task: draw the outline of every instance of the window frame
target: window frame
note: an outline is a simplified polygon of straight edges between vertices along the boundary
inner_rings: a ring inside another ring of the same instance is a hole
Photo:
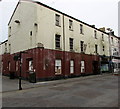
[[[80,24],[80,34],[84,34],[83,31],[83,26],[84,25]]]
[[[80,41],[80,49],[83,54],[84,51],[84,41]]]
[[[95,44],[95,52],[97,55],[98,51],[98,46],[99,45]]]
[[[60,23],[60,15],[56,14],[55,15],[55,25],[60,27],[61,26]]]
[[[74,67],[75,69],[75,63],[73,59],[71,59],[70,62],[70,74],[74,74],[75,73],[74,69],[75,71]]]
[[[96,40],[97,38],[97,32],[98,31],[94,30],[94,36]]]
[[[104,41],[104,34],[102,34],[102,41]]]
[[[70,51],[73,51],[74,49],[74,39],[73,38],[69,38],[69,45]]]
[[[62,60],[60,59],[55,59],[55,75],[61,75],[62,73]],[[58,61],[58,62],[57,63],[57,61]],[[58,65],[58,63],[59,63],[59,64]],[[58,70],[59,70],[59,71],[58,72]]]
[[[57,49],[61,49],[61,35],[55,34],[55,48]]]
[[[69,30],[73,31],[73,20],[69,19]]]
[[[85,62],[86,61],[82,60],[80,62],[81,73],[85,73]],[[84,65],[82,63],[83,61]],[[84,69],[84,70],[83,71],[83,69]]]

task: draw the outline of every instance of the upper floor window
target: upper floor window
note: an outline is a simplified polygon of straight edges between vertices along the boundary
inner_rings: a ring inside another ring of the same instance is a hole
[[[73,50],[73,38],[70,38],[69,41],[70,46],[70,50]]]
[[[56,26],[60,26],[60,15],[56,14],[55,17],[56,21],[55,25],[56,23]]]
[[[81,48],[81,52],[84,52],[84,41],[80,41]]]
[[[111,37],[111,42],[113,45],[113,37]]]
[[[11,44],[9,44],[9,54],[11,51]]]
[[[7,53],[7,43],[5,43],[5,53]]]
[[[95,30],[94,32],[94,36],[97,40],[97,31]]]
[[[95,44],[95,53],[98,53],[98,45]]]
[[[83,34],[83,26],[84,25],[80,24],[80,34]]]
[[[30,31],[30,36],[32,36],[32,31]]]
[[[11,35],[11,27],[9,27],[9,38]]]
[[[104,34],[102,34],[102,41],[104,41]]]
[[[105,51],[105,47],[103,45],[103,51]]]
[[[55,38],[55,45],[56,49],[60,49],[60,35],[57,35],[56,33]]]
[[[69,29],[72,30],[73,30],[73,21],[71,20],[69,20]]]

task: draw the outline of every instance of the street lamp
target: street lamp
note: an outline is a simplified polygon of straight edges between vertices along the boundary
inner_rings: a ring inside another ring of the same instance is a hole
[[[23,53],[27,53],[28,52],[20,51],[20,53],[14,56],[14,60],[16,61],[20,61],[20,65],[19,78],[19,90],[22,90],[21,80],[22,78],[21,74],[22,70],[22,55]]]

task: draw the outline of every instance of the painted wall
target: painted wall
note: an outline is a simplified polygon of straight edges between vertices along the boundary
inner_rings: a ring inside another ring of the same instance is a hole
[[[35,30],[34,26],[35,28],[36,18],[36,5],[30,2],[25,1],[21,1],[16,10],[12,18],[8,28],[9,28],[8,43],[9,44],[11,44],[11,54],[21,51],[26,50],[32,48],[34,48],[36,45],[36,34]],[[15,23],[16,20],[20,21],[20,23]],[[11,28],[11,33],[10,30],[10,26]],[[33,33],[30,33],[31,32]]]
[[[99,70],[99,56],[89,55],[81,54],[77,53],[67,52],[55,50],[46,49],[38,48],[33,48],[35,49],[26,50],[27,54],[23,54],[22,57],[22,77],[26,79],[30,78],[29,77],[29,69],[28,71],[29,66],[28,61],[31,59],[33,59],[33,68],[35,72],[37,80],[42,80],[50,78],[63,77],[80,76],[82,74],[87,74],[100,73],[98,72]],[[18,68],[18,70],[16,70],[16,63],[13,59],[14,55],[4,54],[3,57],[3,74],[5,75],[9,75],[11,71],[15,73],[15,76],[19,76],[19,67]],[[60,59],[62,63],[62,70],[61,74],[57,75],[55,73],[55,61],[56,59]],[[72,74],[70,74],[70,60],[73,60],[74,62],[74,73]],[[85,62],[85,71],[83,72],[81,72],[81,64],[79,63],[84,60]],[[98,64],[95,68],[98,68],[95,71],[97,72],[92,71],[94,70],[93,66],[93,62],[97,62]],[[10,64],[10,69],[9,66],[9,62]],[[18,67],[19,65],[19,61],[18,63]]]
[[[65,51],[70,51],[69,42],[69,38],[73,38],[74,40],[74,50],[76,53],[80,53],[80,41],[84,41],[87,45],[86,52],[84,53],[89,54],[94,54],[95,56],[95,44],[99,45],[98,46],[98,54],[100,55],[104,55],[109,56],[109,44],[108,35],[101,32],[97,30],[97,39],[94,38],[94,31],[95,29],[88,26],[77,21],[73,19],[71,19],[73,22],[73,31],[70,31],[69,28],[69,20],[70,18],[66,16],[63,17],[63,15],[59,13],[42,6],[38,5],[37,8],[37,16],[38,20],[37,21],[39,26],[38,26],[37,43],[39,43],[39,42],[43,44],[45,48],[50,49],[55,49],[55,34],[57,34],[61,35],[61,49],[64,50],[64,46],[65,44]],[[56,14],[60,15],[60,27],[59,27],[55,25],[55,16]],[[83,26],[83,28],[84,34],[80,34],[80,24],[84,25]],[[63,19],[64,21],[64,26],[65,36],[63,36]],[[102,34],[104,34],[104,41],[102,41]],[[105,46],[105,51],[103,51],[103,46]],[[65,39],[65,43],[64,44],[64,39]]]
[[[44,48],[49,49],[55,49],[55,36],[56,34],[61,35],[61,47],[60,51],[62,50],[69,51],[69,38],[73,38],[74,40],[74,52],[78,53],[82,52],[80,50],[80,41],[84,41],[84,42],[87,46],[85,53],[86,54],[92,54],[96,55],[95,52],[95,44],[99,45],[98,46],[98,54],[100,55],[104,55],[109,56],[109,44],[108,35],[101,32],[97,30],[97,39],[94,38],[94,31],[95,29],[88,26],[77,21],[73,19],[71,19],[73,22],[73,31],[70,31],[69,28],[69,20],[70,18],[66,16],[63,17],[63,15],[55,11],[45,7],[31,2],[23,1],[18,5],[18,6],[9,25],[9,32],[8,41],[8,45],[10,45],[11,46],[7,48],[11,48],[11,54],[21,51],[37,47],[40,44],[44,46]],[[56,26],[55,23],[55,16],[56,14],[60,15],[60,26]],[[84,34],[80,34],[80,24],[84,25],[83,26],[83,28]],[[17,24],[16,25],[15,20],[19,20],[21,24]],[[104,35],[104,41],[101,40],[102,36],[103,33]],[[65,34],[63,36],[63,25]],[[103,44],[105,47],[105,51],[103,51]],[[63,24],[64,21],[64,26]],[[10,29],[11,26],[11,31]]]

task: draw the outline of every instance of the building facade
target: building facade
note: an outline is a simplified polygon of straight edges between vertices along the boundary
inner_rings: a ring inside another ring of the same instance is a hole
[[[111,61],[113,65],[112,67],[114,67],[112,69],[114,73],[116,73],[120,72],[120,38],[114,35],[114,32],[109,33],[110,37],[109,36],[110,40],[110,53]]]
[[[101,30],[96,28],[94,25],[90,25],[77,19],[70,16],[52,8],[43,4],[39,2],[21,1],[17,5],[15,10],[10,20],[8,25],[9,31],[7,46],[7,54],[3,54],[2,63],[3,61],[3,74],[8,75],[12,72],[14,72],[16,76],[19,76],[20,69],[19,68],[20,64],[19,60],[17,61],[14,60],[14,57],[20,53],[22,53],[21,59],[22,65],[22,77],[26,79],[29,78],[29,72],[35,72],[37,81],[38,80],[52,78],[68,77],[75,76],[79,76],[83,74],[97,74],[103,72],[109,72],[110,51],[109,34]]]

